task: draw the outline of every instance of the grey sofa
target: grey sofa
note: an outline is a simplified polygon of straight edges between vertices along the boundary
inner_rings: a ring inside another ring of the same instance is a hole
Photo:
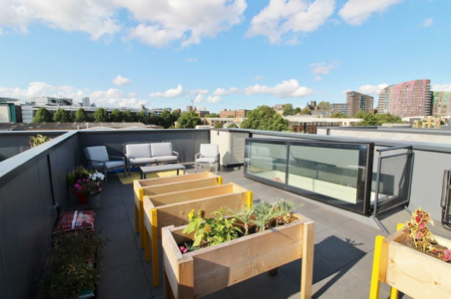
[[[130,169],[134,166],[145,165],[151,163],[178,163],[178,152],[172,150],[172,143],[141,143],[139,144],[127,144],[125,147],[125,154],[128,171],[130,177]]]

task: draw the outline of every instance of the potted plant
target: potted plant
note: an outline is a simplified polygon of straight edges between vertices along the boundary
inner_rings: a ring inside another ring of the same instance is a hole
[[[74,232],[55,234],[53,241],[53,248],[48,257],[44,274],[40,284],[40,287],[49,299],[66,299],[79,298],[80,294],[84,298],[90,298],[94,296],[94,290],[99,281],[98,267],[103,268],[103,252],[107,241],[99,237],[98,233],[92,231],[87,229],[82,229]]]
[[[100,198],[101,194],[104,190],[104,180],[105,176],[101,173],[96,170],[92,171],[88,171],[81,166],[78,166],[73,172],[69,173],[68,177],[69,183],[72,187],[71,192],[79,196],[80,201],[84,204],[88,204],[90,208],[96,208],[100,207]]]
[[[451,282],[449,278],[451,271],[451,241],[447,239],[436,236],[434,236],[428,227],[428,223],[433,225],[430,214],[419,208],[412,213],[412,219],[404,224],[399,224],[397,232],[385,238],[377,235],[376,239],[370,295],[370,298],[378,298],[380,282],[384,282],[392,286],[394,292],[399,290],[408,295],[415,298],[451,298]]]
[[[36,137],[32,136],[30,136],[30,140],[29,143],[31,148],[35,147],[44,143],[52,140],[52,139],[46,136],[39,134],[38,133]]]
[[[163,228],[162,233],[162,243],[164,251],[164,259],[166,288],[166,298],[173,296],[177,298],[197,298],[263,273],[302,257],[302,263],[301,298],[310,298],[312,281],[314,237],[314,222],[300,215],[282,210],[282,201],[276,204],[260,203],[253,205],[252,214],[248,211],[236,212],[231,218],[224,216],[228,211],[222,208],[214,213],[215,218],[206,218],[203,210],[197,213],[191,212],[189,216],[189,224],[181,227],[172,226]]]

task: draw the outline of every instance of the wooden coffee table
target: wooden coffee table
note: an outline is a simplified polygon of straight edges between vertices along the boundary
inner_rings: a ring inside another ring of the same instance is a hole
[[[146,174],[151,173],[166,171],[177,170],[177,175],[179,175],[179,171],[182,170],[184,175],[186,171],[186,167],[180,164],[167,164],[167,165],[147,166],[140,167],[141,173],[141,179],[146,179]]]

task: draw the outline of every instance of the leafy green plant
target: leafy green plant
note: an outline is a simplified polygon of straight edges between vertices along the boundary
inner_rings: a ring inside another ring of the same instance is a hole
[[[295,207],[293,207],[294,203],[290,201],[286,201],[282,198],[278,198],[278,202],[275,205],[275,210],[280,211],[282,214],[278,217],[278,221],[276,223],[277,226],[280,223],[290,223],[292,220],[292,215],[293,215],[292,211],[297,208],[303,206],[303,204],[301,204]]]
[[[49,255],[44,275],[40,285],[43,290],[49,299],[58,298],[77,298],[79,294],[82,290],[94,290],[99,281],[99,275],[97,270],[94,266],[95,262],[97,267],[104,268],[102,263],[104,248],[108,241],[99,237],[98,233],[88,230],[81,230],[64,234],[58,234],[54,236],[53,244],[54,246]]]
[[[239,234],[241,231],[239,227],[235,227],[236,218],[226,218],[227,210],[221,208],[221,209],[211,214],[217,216],[214,218],[204,218],[205,214],[204,210],[200,210],[196,216],[193,209],[189,215],[189,224],[183,231],[183,233],[194,233],[194,242],[192,246],[196,247],[199,246],[210,246],[218,244],[238,238]]]
[[[90,173],[81,165],[78,165],[73,171],[68,174],[67,178],[70,186],[73,187],[76,182],[80,179],[89,179],[89,177]]]
[[[228,209],[228,211],[232,217],[233,217],[243,222],[244,230],[244,235],[248,235],[249,233],[249,223],[250,223],[255,210],[255,205],[251,205],[253,206],[249,210],[247,207],[243,207],[242,209],[238,211],[234,211],[230,209]]]
[[[267,203],[263,200],[262,199],[259,203],[255,204],[255,209],[254,213],[255,219],[251,221],[258,226],[260,231],[263,231],[269,228],[271,220],[280,216],[284,213],[281,211],[276,209],[276,204],[273,204]]]
[[[35,147],[44,143],[52,140],[52,139],[46,136],[39,134],[38,133],[36,137],[32,136],[30,136],[30,140],[29,143],[31,148]]]

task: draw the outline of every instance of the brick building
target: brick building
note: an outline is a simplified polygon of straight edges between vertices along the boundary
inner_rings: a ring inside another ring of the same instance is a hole
[[[234,118],[238,117],[239,118],[244,118],[246,117],[248,112],[250,112],[250,110],[228,110],[224,109],[226,110],[220,111],[220,118],[226,118],[230,116],[233,116]]]

